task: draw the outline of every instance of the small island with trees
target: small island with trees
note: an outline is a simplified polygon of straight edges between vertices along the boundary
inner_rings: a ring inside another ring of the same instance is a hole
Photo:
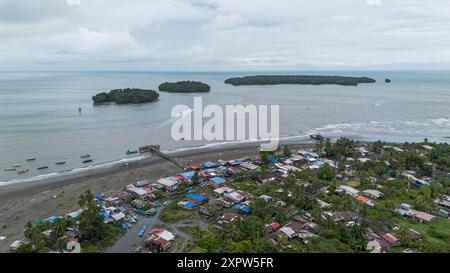
[[[201,92],[209,92],[211,88],[208,84],[200,82],[194,81],[180,81],[176,82],[165,82],[159,85],[159,91],[174,92],[182,93]]]
[[[376,82],[374,79],[366,77],[356,77],[334,76],[305,75],[304,75],[260,75],[256,76],[250,76],[230,78],[224,82],[234,86],[247,85],[268,85],[291,84],[316,85],[331,84],[349,86],[356,86],[361,83],[372,83]]]
[[[105,92],[99,93],[92,97],[94,104],[97,104],[109,102],[114,102],[118,104],[128,104],[145,103],[157,101],[159,97],[159,93],[153,90],[148,90],[132,88],[127,88],[125,89],[116,89],[109,92]]]

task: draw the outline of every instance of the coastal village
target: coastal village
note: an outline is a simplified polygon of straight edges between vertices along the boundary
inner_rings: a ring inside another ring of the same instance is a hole
[[[411,253],[420,252],[450,252],[450,145],[426,142],[397,144],[380,142],[362,143],[341,137],[334,144],[327,139],[317,140],[313,148],[299,150],[284,146],[273,152],[259,151],[257,155],[229,160],[207,161],[188,166],[177,175],[146,180],[132,181],[120,191],[112,193],[88,192],[79,199],[79,210],[68,211],[66,215],[45,215],[30,221],[25,228],[23,239],[14,241],[10,246],[11,252],[58,252],[71,253],[107,251],[144,253],[167,252],[190,252],[197,253],[216,252],[263,253],[286,252],[368,252],[372,253],[395,252]]]

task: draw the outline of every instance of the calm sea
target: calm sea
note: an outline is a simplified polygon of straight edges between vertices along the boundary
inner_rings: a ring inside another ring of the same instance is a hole
[[[91,154],[96,164],[126,159],[125,150],[145,144],[160,144],[163,150],[174,150],[194,146],[221,144],[199,141],[175,141],[169,136],[173,120],[170,116],[172,107],[178,104],[193,105],[194,94],[161,93],[159,102],[140,105],[111,105],[93,106],[91,98],[95,93],[117,88],[133,87],[157,90],[158,85],[164,81],[195,80],[206,82],[212,86],[211,92],[202,95],[204,104],[269,104],[280,104],[280,136],[289,140],[307,140],[310,133],[318,133],[330,137],[347,136],[363,140],[382,140],[398,142],[428,140],[445,143],[450,138],[450,72],[368,72],[340,71],[336,72],[301,72],[289,74],[315,74],[361,76],[370,76],[378,81],[374,84],[363,84],[356,87],[328,86],[310,86],[294,85],[234,87],[223,83],[227,77],[260,74],[255,72],[239,73],[182,73],[124,72],[0,72],[0,183],[30,181],[48,176],[67,169],[82,170],[81,154]],[[29,169],[29,173],[21,176],[3,169],[20,163],[18,170]],[[67,165],[55,166],[56,161],[67,161]],[[35,162],[25,162],[28,157],[37,157]],[[37,167],[49,165],[49,169],[38,171]],[[384,78],[391,78],[391,84],[384,83]],[[78,113],[78,107],[82,107],[82,113]],[[263,74],[277,74],[267,72]]]

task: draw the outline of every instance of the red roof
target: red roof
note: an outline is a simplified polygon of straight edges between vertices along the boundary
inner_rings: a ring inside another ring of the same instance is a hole
[[[281,226],[278,222],[274,222],[270,224],[269,225],[272,230],[278,230]]]
[[[361,201],[365,203],[369,202],[369,199],[363,196],[358,196],[357,195],[356,200]]]
[[[394,244],[398,242],[399,240],[399,239],[396,235],[395,233],[386,233],[382,235],[383,239],[384,239],[391,244]]]
[[[165,229],[163,228],[154,228],[156,229],[151,229],[148,233],[148,234],[152,234],[159,233],[165,231]]]
[[[428,222],[432,220],[432,219],[436,217],[434,216],[424,212],[419,212],[414,216],[417,218],[421,220],[423,220]]]

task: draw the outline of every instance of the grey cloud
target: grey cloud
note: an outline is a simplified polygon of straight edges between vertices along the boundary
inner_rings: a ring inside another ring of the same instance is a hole
[[[372,5],[365,0],[342,0],[338,1],[320,0],[153,0],[82,0],[80,5],[70,6],[63,0],[1,0],[0,5],[0,70],[16,69],[125,69],[202,70],[291,69],[333,68],[352,67],[364,68],[383,67],[423,67],[423,64],[449,68],[450,58],[450,2],[441,0],[418,1],[414,0],[380,1],[371,1]]]
[[[2,0],[0,3],[0,22],[15,23],[32,23],[54,17],[63,16],[71,11],[73,9],[63,0],[60,1],[56,0]]]

